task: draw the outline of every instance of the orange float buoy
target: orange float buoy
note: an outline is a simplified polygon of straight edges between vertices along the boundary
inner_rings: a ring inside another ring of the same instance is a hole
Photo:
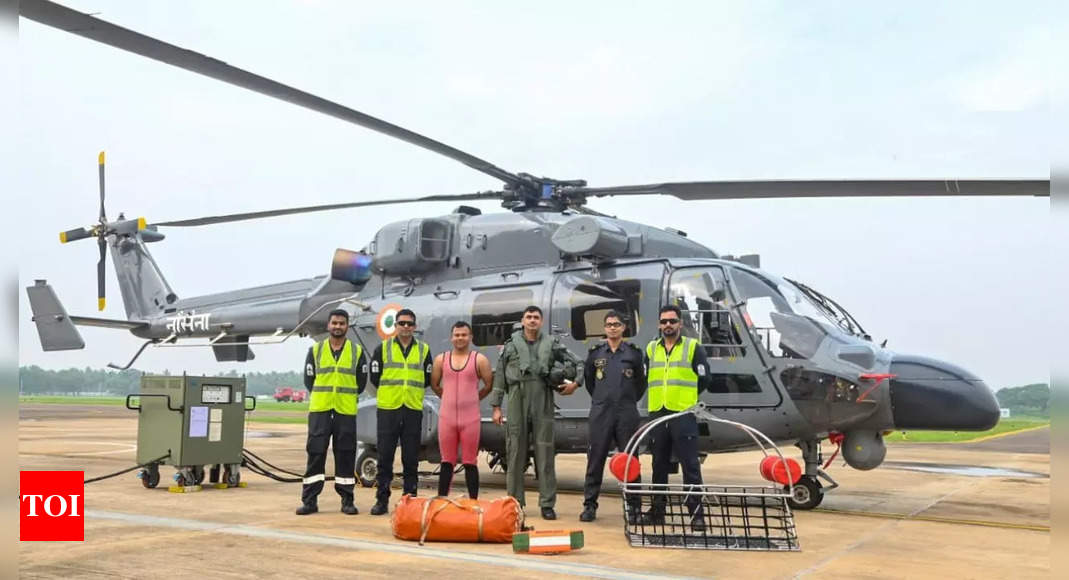
[[[631,483],[637,480],[640,474],[640,464],[638,458],[624,453],[615,453],[609,463],[610,470],[616,478],[622,482]],[[625,480],[625,471],[627,479]]]
[[[761,460],[759,467],[759,472],[764,479],[783,485],[796,484],[801,477],[801,469],[797,461],[791,458],[784,458],[782,461],[778,456],[768,455]]]

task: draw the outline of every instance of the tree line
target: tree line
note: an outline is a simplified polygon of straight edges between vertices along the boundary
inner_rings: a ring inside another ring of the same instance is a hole
[[[135,369],[122,371],[86,368],[82,369],[72,368],[60,370],[50,370],[35,365],[19,367],[19,392],[23,395],[81,395],[122,396],[139,391],[142,371]],[[250,395],[273,394],[277,387],[286,387],[303,388],[303,378],[299,372],[258,372],[242,373],[233,370],[215,376],[235,377],[246,376],[247,391]],[[171,375],[167,369],[159,374]]]
[[[1012,413],[1048,417],[1051,392],[1049,385],[1044,383],[1039,383],[1003,389],[995,393],[1001,407],[1010,409]]]

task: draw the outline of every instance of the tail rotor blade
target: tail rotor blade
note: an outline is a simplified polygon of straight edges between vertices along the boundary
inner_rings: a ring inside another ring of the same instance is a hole
[[[76,228],[76,229],[60,232],[59,236],[61,243],[66,243],[83,239],[90,237],[94,234],[91,231],[85,228]]]
[[[98,305],[98,310],[103,311],[105,307],[105,260],[107,248],[107,244],[106,237],[102,235],[98,237],[99,259],[97,266]]]
[[[101,151],[98,157],[99,179],[100,205],[99,219],[101,223],[106,223],[105,204],[105,152]]]

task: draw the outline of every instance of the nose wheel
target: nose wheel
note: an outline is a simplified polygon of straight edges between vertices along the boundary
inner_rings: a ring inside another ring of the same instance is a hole
[[[792,509],[803,510],[811,510],[818,506],[822,501],[824,497],[824,490],[822,485],[815,477],[809,476],[802,476],[798,482],[794,484],[791,497],[787,501]],[[786,493],[788,488],[783,488]]]
[[[377,453],[369,447],[363,447],[357,458],[356,465],[356,472],[361,486],[367,488],[373,487],[376,481],[378,472],[377,461]]]

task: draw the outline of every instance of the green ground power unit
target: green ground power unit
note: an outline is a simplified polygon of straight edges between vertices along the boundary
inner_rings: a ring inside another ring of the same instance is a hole
[[[144,487],[153,488],[159,483],[159,465],[166,464],[176,466],[175,484],[179,488],[199,486],[205,478],[205,466],[209,468],[212,482],[227,486],[239,486],[244,438],[245,413],[255,408],[255,398],[246,395],[246,380],[242,377],[166,376],[143,375],[141,379],[140,393],[127,395],[126,408],[138,411],[137,463],[145,466],[140,474]]]

